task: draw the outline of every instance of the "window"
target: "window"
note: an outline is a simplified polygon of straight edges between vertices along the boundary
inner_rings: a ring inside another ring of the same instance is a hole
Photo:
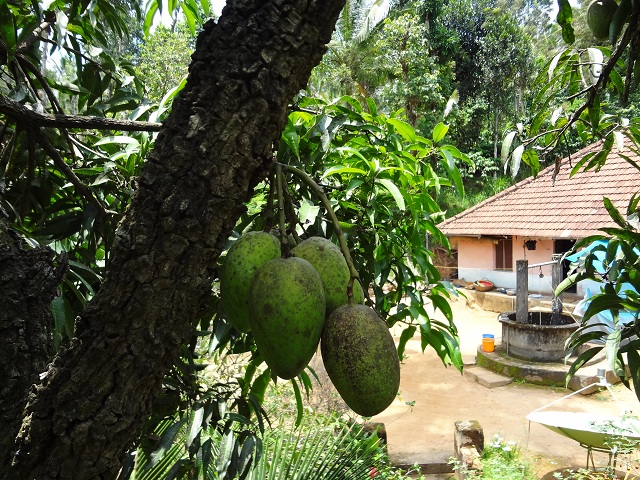
[[[500,238],[496,240],[495,247],[496,254],[495,256],[496,260],[496,264],[495,266],[497,270],[512,271],[513,269],[513,247],[512,236],[507,238]]]

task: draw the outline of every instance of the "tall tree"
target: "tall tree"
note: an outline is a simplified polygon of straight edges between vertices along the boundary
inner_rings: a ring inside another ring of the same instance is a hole
[[[177,356],[178,345],[190,336],[193,322],[200,316],[210,291],[215,262],[252,189],[270,167],[272,146],[284,125],[287,104],[307,80],[313,66],[319,62],[344,0],[237,0],[227,5],[219,22],[206,24],[198,39],[186,86],[176,101],[140,176],[138,189],[117,235],[105,280],[99,292],[77,319],[75,340],[51,362],[42,383],[31,393],[15,443],[11,464],[1,465],[2,479],[115,478],[126,450],[130,447],[149,406],[151,396],[158,390],[163,374]],[[8,109],[10,115],[23,122],[20,111]]]

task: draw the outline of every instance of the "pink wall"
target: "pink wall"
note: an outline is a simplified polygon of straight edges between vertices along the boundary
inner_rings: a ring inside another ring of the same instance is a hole
[[[451,238],[452,245],[457,246],[458,252],[458,272],[459,278],[463,278],[467,281],[474,281],[485,278],[492,281],[498,286],[509,288],[515,288],[516,260],[527,259],[530,265],[551,261],[554,250],[554,242],[550,239],[536,239],[536,250],[527,250],[524,245],[524,241],[532,239],[528,237],[513,236],[513,259],[511,271],[505,270],[495,271],[496,261],[495,240],[491,238],[463,237]],[[529,273],[529,285],[530,291],[551,292],[551,264],[542,267],[530,268]],[[543,277],[538,276],[542,271]]]
[[[527,250],[524,246],[524,242],[531,239],[528,237],[513,236],[513,255],[514,259],[513,268],[515,272],[515,264],[516,260],[528,260],[529,265],[547,262],[551,261],[554,250],[554,242],[550,239],[532,239],[536,241],[536,250]],[[551,276],[551,265],[541,267],[544,275]],[[537,268],[530,273],[538,275],[541,271]]]
[[[460,237],[457,242],[458,246],[458,266],[463,266],[466,268],[472,268],[491,269],[495,267],[495,252],[494,245],[491,239],[470,237]]]

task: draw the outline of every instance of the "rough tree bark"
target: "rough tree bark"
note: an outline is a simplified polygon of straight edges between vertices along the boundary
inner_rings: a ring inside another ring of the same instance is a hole
[[[187,339],[210,290],[214,264],[253,187],[268,171],[272,146],[284,126],[287,105],[303,85],[324,52],[344,0],[237,0],[229,2],[218,23],[208,22],[197,42],[187,84],[161,131],[139,181],[139,188],[116,237],[112,259],[102,288],[77,321],[77,335],[68,349],[50,364],[44,381],[30,394],[21,430],[16,440],[12,466],[0,465],[1,479],[76,479],[115,478],[125,452],[131,445],[166,370],[176,358],[179,344]]]
[[[51,331],[53,324],[50,305],[57,292],[57,288],[66,270],[66,262],[64,258],[58,263],[54,252],[48,248],[27,249],[24,241],[9,227],[0,209],[0,301],[0,337],[3,341],[0,351],[0,426],[0,465],[6,465],[10,458],[13,445],[13,441],[20,427],[22,411],[25,405],[28,391],[32,384],[39,383],[39,375],[45,371],[53,355]]]

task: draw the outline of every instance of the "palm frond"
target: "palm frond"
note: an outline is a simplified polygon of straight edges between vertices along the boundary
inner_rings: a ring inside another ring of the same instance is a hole
[[[355,35],[354,40],[359,43],[367,39],[376,26],[387,18],[390,12],[392,4],[392,0],[374,0],[374,2],[369,6],[361,26],[357,34]]]
[[[249,477],[250,480],[301,480],[311,478],[319,480],[361,480],[369,479],[369,474],[378,454],[378,438],[374,436],[364,436],[361,427],[352,428],[345,426],[335,432],[334,425],[324,423],[312,429],[306,428],[289,431],[281,429],[268,432],[264,437],[265,452]]]

